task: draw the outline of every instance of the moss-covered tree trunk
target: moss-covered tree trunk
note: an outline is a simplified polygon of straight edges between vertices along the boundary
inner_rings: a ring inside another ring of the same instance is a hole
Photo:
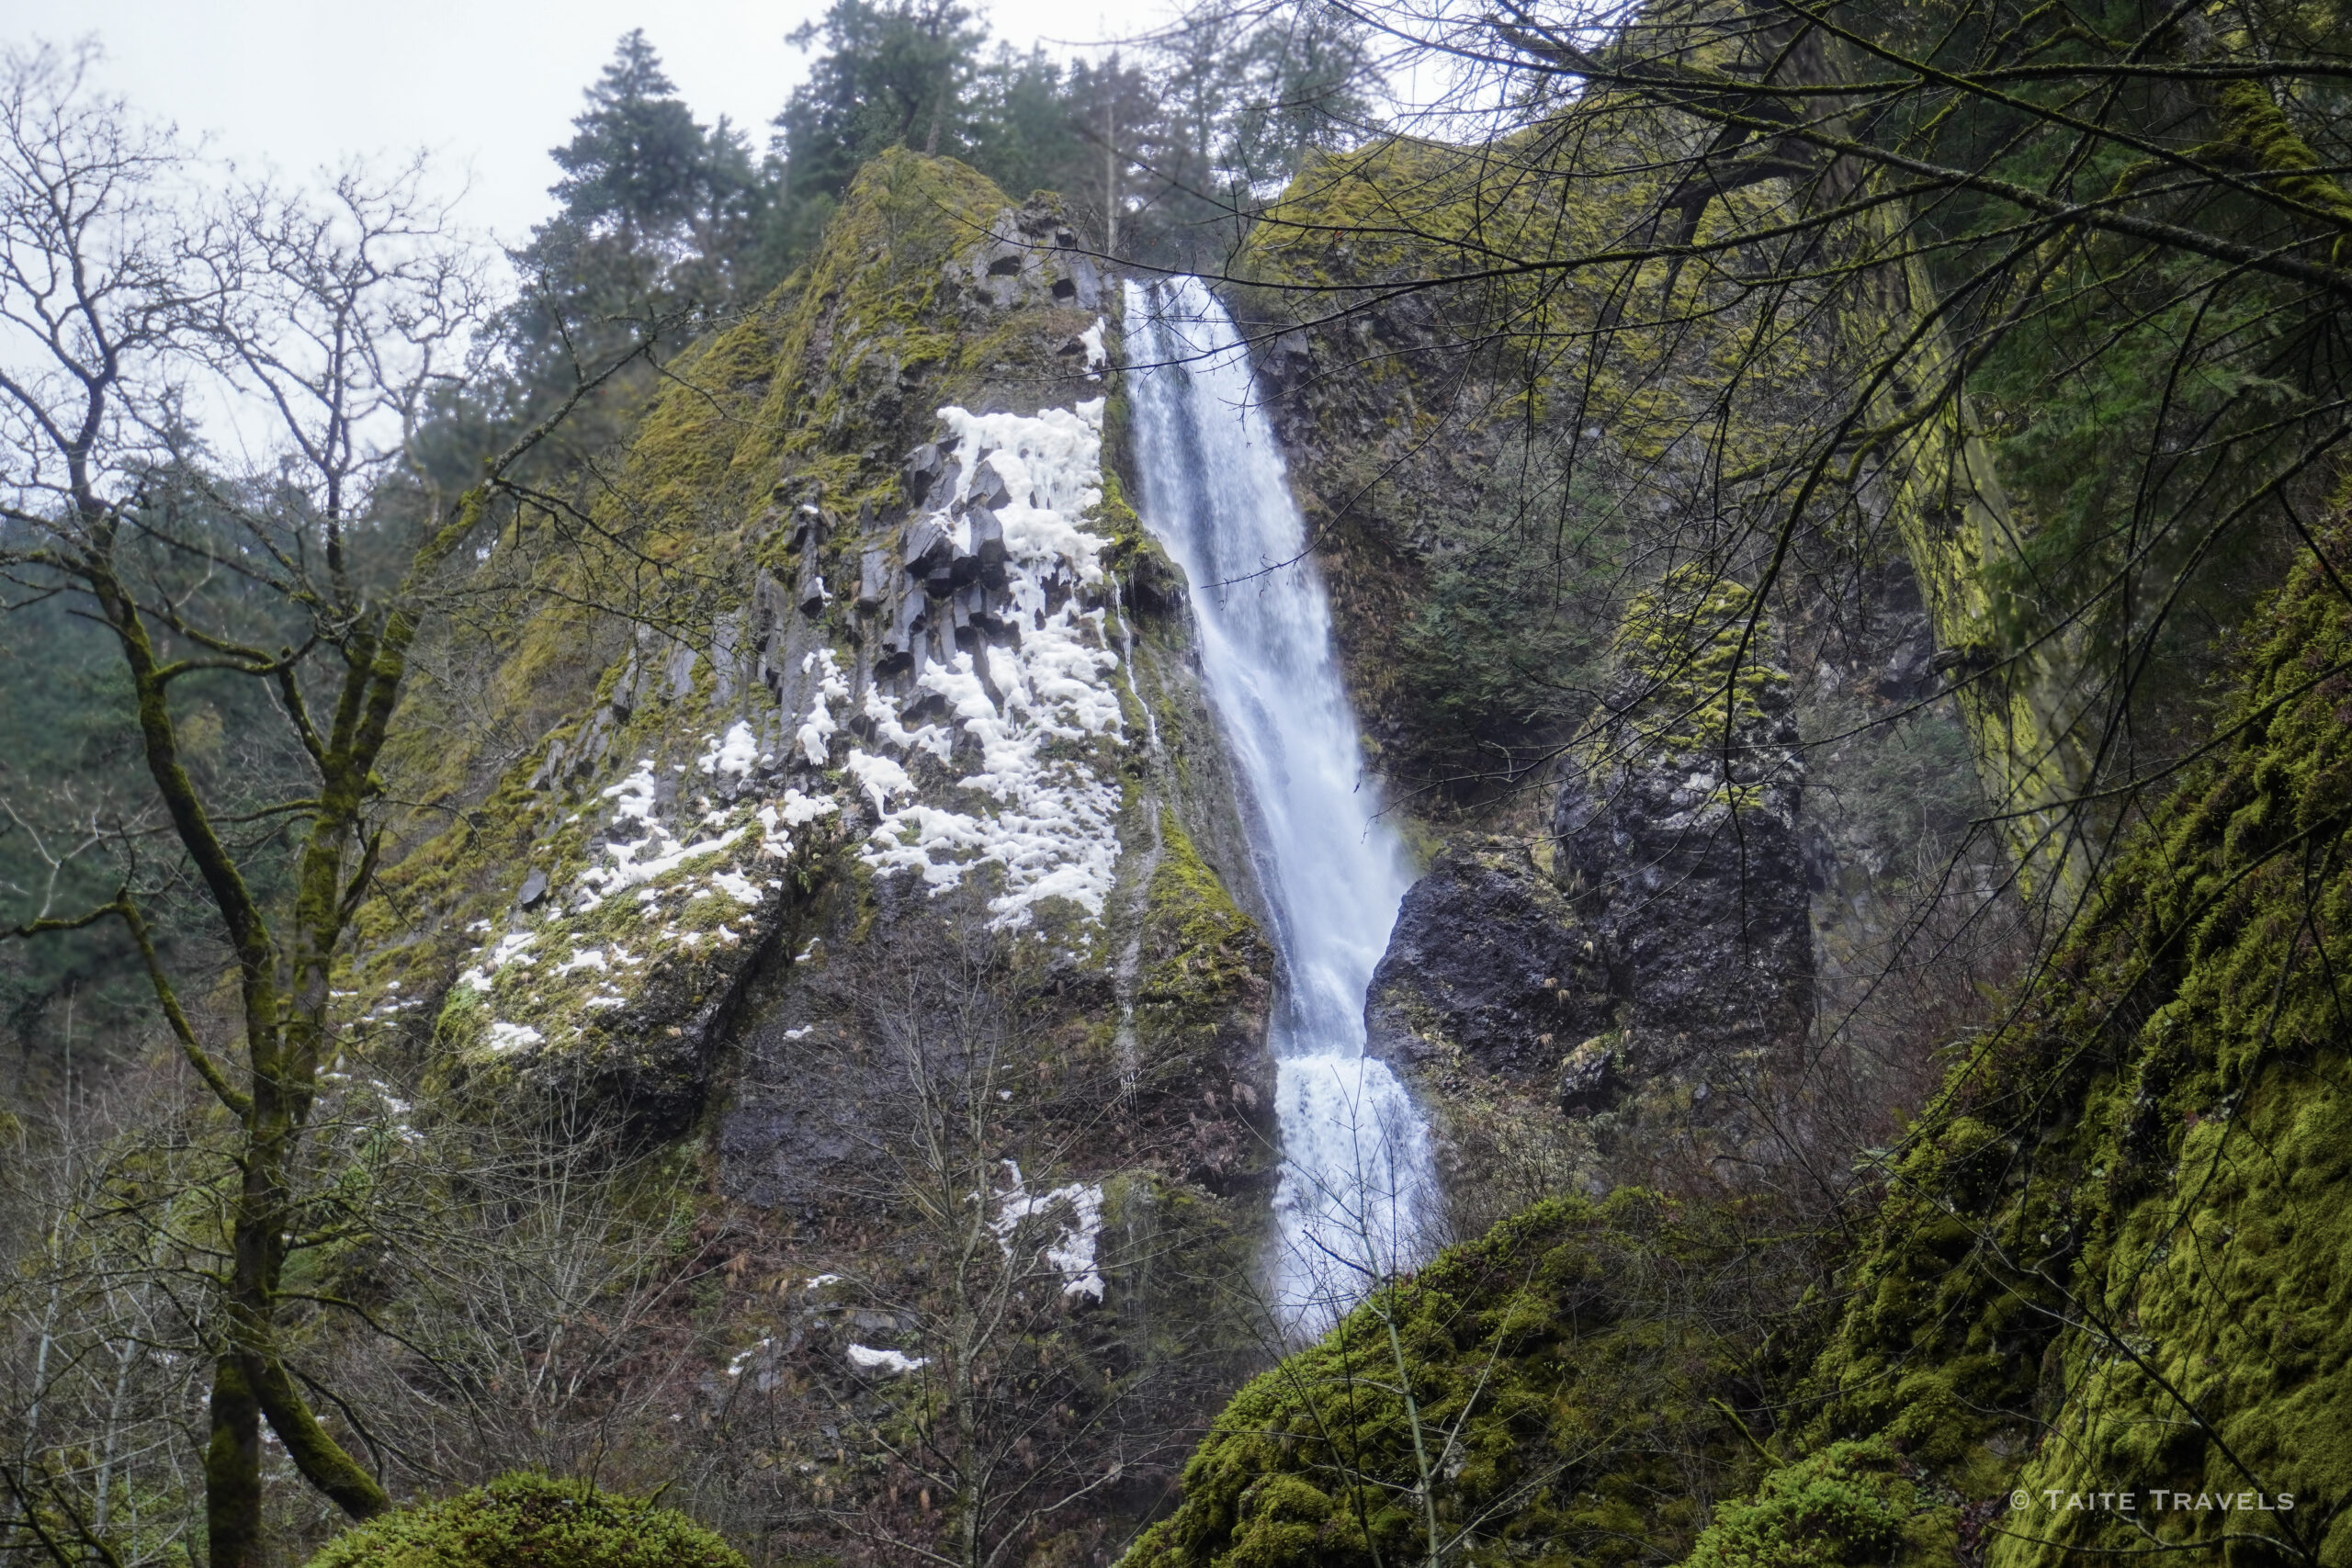
[[[117,568],[119,518],[94,496],[85,499],[90,548],[72,565],[116,637],[131,683],[144,760],[180,845],[197,869],[236,959],[245,1063],[235,1076],[200,1043],[163,966],[141,909],[127,891],[107,910],[128,925],[181,1048],[236,1123],[237,1187],[229,1198],[227,1272],[204,1467],[211,1568],[245,1568],[261,1551],[260,1423],[265,1418],[304,1478],[355,1519],[372,1517],[390,1506],[383,1486],[320,1423],[287,1364],[282,1339],[284,1264],[304,1224],[297,1163],[332,1042],[330,976],[375,861],[364,818],[406,670],[414,621],[403,608],[420,579],[447,560],[480,514],[481,495],[472,492],[417,553],[390,610],[351,600],[332,714],[322,729],[312,720],[288,652],[276,659],[256,649],[218,648],[247,673],[274,678],[319,780],[300,840],[293,900],[281,932],[269,919],[186,765],[169,696],[174,680],[196,665],[160,657],[147,617]]]

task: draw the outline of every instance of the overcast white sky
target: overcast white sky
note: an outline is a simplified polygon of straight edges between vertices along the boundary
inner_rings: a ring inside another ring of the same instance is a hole
[[[106,48],[105,85],[191,135],[208,134],[214,152],[301,175],[352,155],[400,155],[422,146],[435,149],[453,185],[471,172],[461,220],[512,243],[551,209],[546,188],[556,175],[546,151],[568,138],[582,96],[626,30],[641,25],[699,118],[729,116],[763,148],[769,121],[805,71],[806,56],[783,42],[787,31],[822,13],[823,0],[0,0],[0,41],[99,36]],[[993,0],[983,7],[996,36],[1023,46],[1034,40],[1089,41],[1110,30],[1135,31],[1163,7],[1152,0]]]

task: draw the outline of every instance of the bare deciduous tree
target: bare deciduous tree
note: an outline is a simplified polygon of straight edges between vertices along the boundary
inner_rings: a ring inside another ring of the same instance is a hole
[[[258,186],[221,200],[201,196],[182,149],[88,85],[93,51],[11,52],[0,69],[0,427],[7,456],[0,479],[0,567],[23,600],[61,596],[112,634],[160,822],[117,818],[84,847],[111,863],[116,893],[85,908],[46,910],[13,929],[20,939],[118,921],[141,956],[161,1013],[183,1055],[232,1124],[228,1170],[208,1183],[221,1235],[206,1326],[212,1382],[204,1465],[211,1563],[238,1568],[259,1551],[264,1421],[306,1481],[356,1518],[388,1506],[383,1484],[319,1418],[280,1342],[288,1257],[361,1221],[301,1186],[303,1143],[336,1042],[329,985],[380,854],[386,818],[378,772],[433,591],[499,510],[505,476],[615,366],[582,377],[572,398],[491,461],[480,484],[398,515],[379,503],[423,400],[481,303],[469,258],[410,171],[387,182],[348,174],[323,200]],[[182,693],[199,679],[255,682],[267,690],[290,769],[257,793],[206,775],[190,761]],[[210,977],[173,973],[157,946],[151,898],[182,886],[205,913],[236,980],[233,1024],[208,1031],[184,998]],[[226,479],[197,422],[209,394],[264,422],[259,470]]]

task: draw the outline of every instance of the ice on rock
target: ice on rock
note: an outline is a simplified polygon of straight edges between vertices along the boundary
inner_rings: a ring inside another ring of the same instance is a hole
[[[707,775],[728,773],[740,778],[749,773],[759,761],[757,741],[748,722],[738,720],[722,738],[712,738],[698,762],[699,770]]]
[[[1023,628],[1019,643],[989,651],[987,682],[973,655],[962,651],[925,668],[918,684],[945,702],[951,722],[909,730],[871,690],[865,703],[875,746],[952,760],[956,733],[978,744],[980,765],[956,784],[989,797],[994,807],[967,811],[913,799],[914,783],[899,757],[853,748],[846,764],[881,818],[861,857],[877,871],[917,871],[934,893],[956,886],[973,867],[992,863],[1002,870],[1003,892],[991,902],[992,924],[1002,930],[1027,927],[1040,899],[1061,897],[1098,919],[1114,882],[1121,793],[1086,747],[1096,739],[1123,742],[1115,655],[1105,646],[1105,613],[1068,598],[1049,613],[1047,583],[1057,579],[1084,586],[1102,580],[1099,555],[1106,541],[1084,530],[1082,516],[1101,501],[1102,399],[1031,416],[940,410],[952,441],[956,479],[931,521],[967,540],[969,524],[948,510],[971,495],[984,464],[1007,495],[994,509],[1006,546],[1009,612]]]
[[[819,675],[810,712],[798,729],[797,739],[804,758],[810,765],[822,767],[829,762],[829,741],[839,728],[831,713],[830,703],[847,700],[851,688],[831,649],[821,647],[806,655],[802,662],[803,672]]]
[[[1093,325],[1078,338],[1085,352],[1085,373],[1090,380],[1099,380],[1107,367],[1107,352],[1104,341],[1106,323],[1102,317],[1098,316]]]
[[[853,750],[847,761],[847,768],[872,801],[877,813],[887,813],[890,795],[912,793],[913,783],[902,765],[887,757]]]
[[[782,799],[782,814],[784,821],[789,826],[800,826],[838,811],[839,803],[830,796],[808,796],[797,788],[787,789]]]
[[[896,708],[884,698],[876,687],[868,686],[864,705],[864,714],[872,723],[876,739],[902,750],[920,749],[928,751],[944,764],[952,759],[953,735],[945,727],[926,724],[910,730],[901,722]]]

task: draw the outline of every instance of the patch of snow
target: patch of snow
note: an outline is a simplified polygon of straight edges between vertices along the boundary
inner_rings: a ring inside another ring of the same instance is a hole
[[[582,949],[553,972],[560,976],[584,970],[592,970],[602,973],[607,970],[606,959],[602,950],[597,948]]]
[[[487,1043],[492,1050],[503,1053],[542,1043],[545,1038],[537,1030],[529,1026],[502,1021],[493,1021],[489,1025]]]
[[[839,811],[839,803],[830,795],[808,796],[797,788],[787,789],[783,798],[782,815],[786,824],[793,826],[799,826]]]
[[[1070,1183],[1035,1196],[1027,1191],[1019,1164],[1006,1159],[1003,1164],[1010,1176],[1010,1190],[999,1196],[996,1217],[989,1223],[1009,1259],[1012,1255],[1013,1238],[1023,1221],[1044,1214],[1059,1205],[1068,1204],[1072,1218],[1043,1249],[1044,1259],[1062,1276],[1065,1295],[1083,1294],[1101,1302],[1106,1285],[1097,1267],[1096,1250],[1102,1222],[1103,1191],[1100,1184]]]
[[[787,1041],[796,1041],[803,1038],[813,1032],[813,1025],[802,1025],[785,1031],[783,1037]]]
[[[886,1371],[895,1375],[903,1375],[916,1371],[929,1364],[929,1358],[910,1358],[896,1349],[876,1349],[854,1343],[847,1348],[847,1356],[852,1364],[864,1370]]]
[[[758,746],[748,721],[739,720],[720,738],[711,738],[703,755],[698,760],[698,766],[705,774],[730,773],[740,778],[749,773],[758,761]]]
[[[732,1358],[725,1370],[725,1375],[730,1378],[739,1376],[752,1358],[772,1346],[773,1337],[763,1337],[755,1345],[741,1351]]]
[[[650,758],[639,759],[635,772],[616,784],[601,792],[601,798],[616,801],[616,818],[621,820],[649,821],[655,811],[658,784],[652,773],[653,762]]]
[[[756,907],[763,901],[763,896],[757,886],[747,877],[739,873],[724,871],[713,874],[709,885],[718,891],[725,894],[746,907]]]
[[[457,982],[479,992],[487,993],[492,989],[492,977],[511,961],[526,964],[535,961],[526,953],[537,940],[537,932],[511,932],[499,941],[480,964],[465,969]]]

